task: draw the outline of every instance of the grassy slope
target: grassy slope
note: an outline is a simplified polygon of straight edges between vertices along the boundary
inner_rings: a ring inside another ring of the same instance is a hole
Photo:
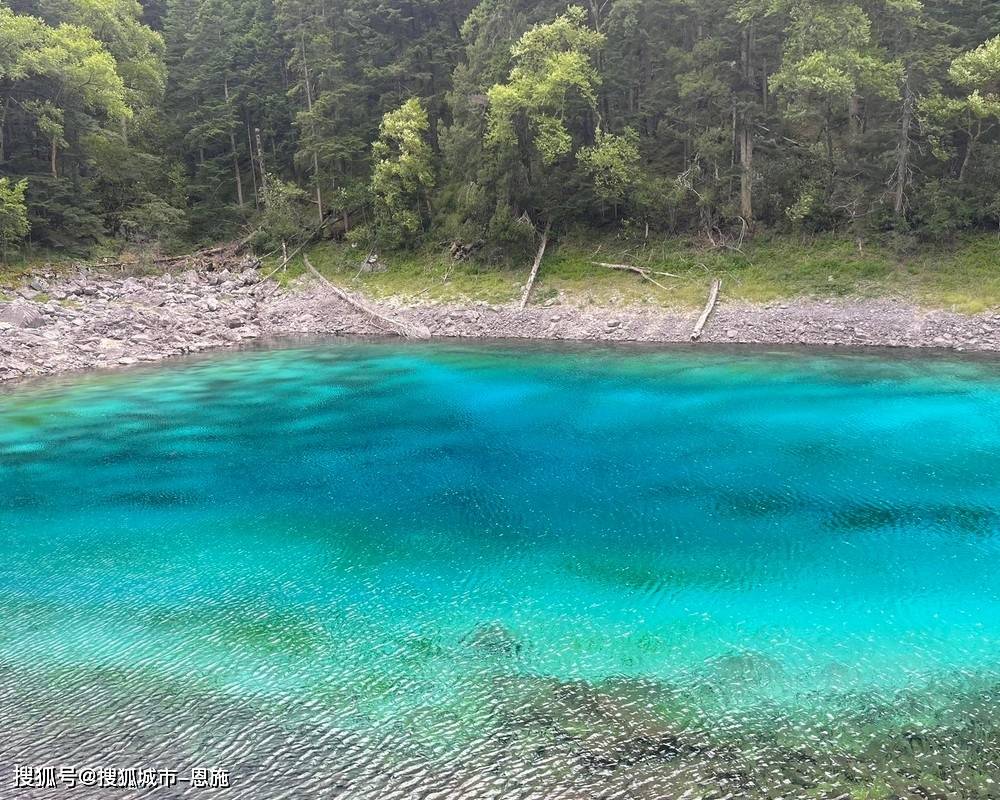
[[[558,296],[565,302],[587,305],[644,304],[679,307],[701,306],[712,276],[723,277],[725,299],[763,302],[792,297],[903,297],[927,306],[972,313],[1000,307],[1000,239],[994,235],[969,236],[948,246],[927,247],[912,255],[900,255],[885,246],[867,242],[861,251],[853,240],[832,236],[806,240],[795,237],[759,237],[738,251],[711,249],[686,239],[652,239],[647,243],[581,233],[556,240],[545,257],[533,297],[536,304]],[[383,273],[356,275],[366,253],[342,244],[325,243],[310,249],[310,261],[337,283],[375,297],[424,302],[510,302],[519,298],[531,264],[509,268],[454,263],[445,250],[430,247],[415,253],[387,253],[380,256],[389,269]],[[633,273],[614,271],[592,265],[593,261],[628,263],[675,274],[679,277],[654,276],[667,290],[652,285]],[[13,284],[43,265],[27,263],[0,269],[0,287]],[[280,278],[290,280],[304,272],[301,260],[294,261]]]
[[[904,297],[924,305],[971,313],[1000,307],[1000,241],[996,236],[980,235],[904,257],[876,244],[865,244],[862,251],[852,239],[828,237],[807,241],[785,237],[759,238],[739,251],[709,249],[689,241],[674,239],[632,243],[614,238],[598,238],[578,235],[557,241],[544,260],[532,301],[539,303],[557,296],[568,302],[597,305],[646,304],[689,307],[703,304],[711,277],[722,276],[726,299],[763,302],[792,297]],[[382,254],[389,269],[383,273],[356,275],[365,254],[344,245],[322,244],[310,250],[310,262],[336,282],[376,297],[394,296],[401,300],[509,302],[518,298],[530,265],[517,269],[455,264],[444,251],[428,249],[413,254]],[[676,274],[678,278],[655,276],[669,291],[650,284],[637,275],[594,266],[591,261],[627,263]],[[301,262],[289,265],[288,280],[303,272]]]

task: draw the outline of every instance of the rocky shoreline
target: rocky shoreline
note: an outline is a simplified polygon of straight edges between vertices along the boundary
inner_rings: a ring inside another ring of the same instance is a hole
[[[248,261],[242,268],[194,271],[145,277],[124,277],[89,270],[66,275],[38,275],[19,287],[0,287],[0,336],[0,382],[73,370],[130,365],[268,338],[300,335],[389,336],[386,326],[314,284],[305,283],[286,289],[271,281],[262,281]],[[824,300],[796,299],[762,305],[723,302],[711,318],[699,343],[945,348],[972,351],[1000,351],[1000,312],[966,315],[922,308],[905,300]],[[427,327],[434,337],[507,338],[656,342],[688,342],[699,311],[652,308],[582,308],[554,301],[520,310],[514,306],[371,303],[366,304],[391,318]]]

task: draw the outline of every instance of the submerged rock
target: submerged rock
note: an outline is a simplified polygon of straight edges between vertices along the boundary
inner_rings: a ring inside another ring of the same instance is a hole
[[[501,623],[495,622],[481,624],[463,638],[462,643],[466,646],[487,655],[495,657],[514,658],[521,654],[523,647],[521,643],[512,632]]]
[[[498,716],[503,720],[504,728],[524,746],[546,754],[575,771],[598,772],[606,776],[614,774],[629,775],[638,769],[661,776],[683,773],[690,766],[701,765],[724,752],[724,748],[712,748],[702,732],[673,724],[662,708],[671,703],[675,695],[670,687],[656,682],[622,677],[597,684],[584,681],[564,681],[553,678],[534,678],[523,676],[508,676],[498,679],[498,695],[503,698]]]
[[[766,684],[781,679],[784,670],[779,662],[765,654],[750,650],[741,650],[725,654],[709,662],[712,675],[720,687],[742,687]]]

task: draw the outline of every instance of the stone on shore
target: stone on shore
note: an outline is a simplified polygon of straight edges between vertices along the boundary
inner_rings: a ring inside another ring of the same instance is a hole
[[[33,303],[22,299],[15,299],[13,302],[0,306],[0,323],[5,323],[14,328],[36,328],[42,326],[45,321],[39,307]]]
[[[30,277],[25,285],[3,290],[14,300],[0,303],[0,381],[71,370],[149,362],[217,347],[235,347],[255,338],[303,335],[385,336],[385,326],[339,300],[325,288],[301,281],[286,289],[272,282],[260,284],[260,274],[241,262],[229,268],[133,277],[81,270],[73,274]],[[969,315],[923,309],[907,301],[841,298],[830,302],[803,298],[762,305],[727,300],[724,296],[697,346],[689,342],[698,311],[644,306],[605,308],[583,307],[561,302],[520,308],[481,302],[403,305],[399,303],[367,301],[369,306],[394,319],[448,337],[682,342],[693,347],[729,342],[775,345],[802,345],[944,347],[960,350],[1000,351],[1000,313]]]

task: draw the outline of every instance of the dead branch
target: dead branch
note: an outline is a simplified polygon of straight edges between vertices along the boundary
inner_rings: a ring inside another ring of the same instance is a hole
[[[651,273],[658,275],[676,278],[681,277],[675,274],[666,272],[648,270],[627,264],[613,264],[601,262],[590,262],[594,265],[617,270],[631,271],[639,275],[644,279],[662,289],[669,292],[671,289],[651,277]]]
[[[279,271],[286,269],[288,264],[309,244],[322,229],[328,220],[330,215],[328,215],[321,223],[308,233],[305,239],[289,255],[286,251],[280,264],[273,270],[265,276],[257,281],[257,285],[262,284],[272,277]]]
[[[653,270],[642,267],[637,267],[630,264],[616,264],[601,262],[591,262],[594,266],[599,266],[611,269],[632,271],[638,274],[652,274],[674,278],[681,278],[681,276],[670,272]]]
[[[540,265],[545,253],[551,228],[551,222],[546,226],[533,266],[520,303],[520,309],[525,309],[539,271]]]

